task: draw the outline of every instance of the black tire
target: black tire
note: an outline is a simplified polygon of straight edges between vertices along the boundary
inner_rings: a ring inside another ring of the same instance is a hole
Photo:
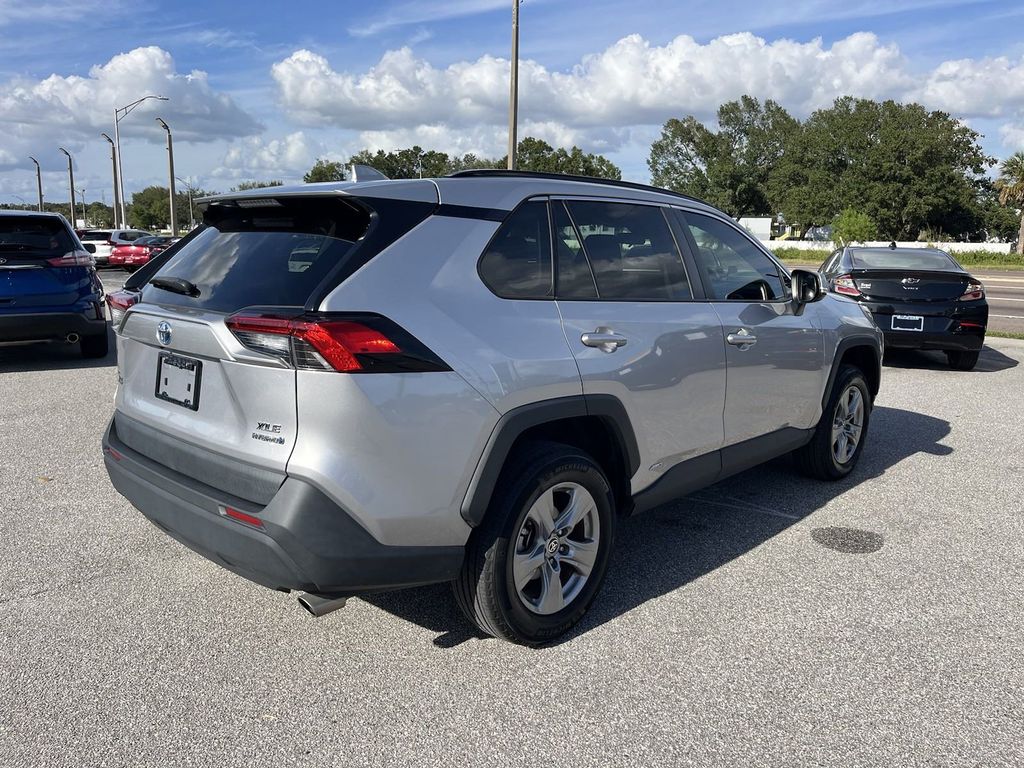
[[[571,446],[548,442],[530,442],[511,456],[498,482],[491,505],[483,522],[470,536],[462,570],[453,585],[456,599],[463,612],[482,632],[495,637],[526,645],[536,645],[552,640],[565,633],[583,617],[599,590],[605,575],[613,546],[616,518],[614,499],[602,469],[587,454]],[[542,493],[560,483],[575,483],[586,489],[594,500],[600,532],[595,562],[579,593],[563,609],[549,615],[538,614],[527,609],[515,587],[513,577],[513,555],[528,512]]]
[[[860,369],[849,365],[842,365],[837,374],[828,400],[811,441],[806,445],[796,451],[794,455],[801,471],[811,477],[823,480],[838,480],[852,472],[858,462],[867,438],[872,406],[870,391],[863,373]],[[851,386],[859,388],[862,399],[864,410],[860,436],[853,455],[843,463],[838,460],[833,450],[832,429],[841,397]]]
[[[109,351],[109,343],[106,331],[101,334],[81,337],[79,344],[82,356],[89,359],[102,358],[106,357]]]
[[[980,351],[955,351],[951,350],[946,352],[947,359],[949,366],[955,370],[964,371],[968,371],[973,370],[977,363],[980,355]]]

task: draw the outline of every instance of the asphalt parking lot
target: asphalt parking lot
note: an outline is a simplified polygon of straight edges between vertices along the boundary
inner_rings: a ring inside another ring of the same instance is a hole
[[[888,360],[862,463],[852,477],[832,486],[803,479],[784,459],[620,525],[616,553],[604,590],[588,617],[565,641],[534,651],[475,636],[443,586],[359,599],[323,619],[312,619],[288,596],[251,585],[187,551],[148,523],[111,489],[98,448],[116,382],[114,359],[84,361],[66,346],[0,351],[0,421],[5,444],[0,491],[0,764],[24,766],[481,765],[841,765],[1018,766],[1024,763],[1024,482],[1023,341],[992,339],[974,373],[952,372],[939,354],[909,354]]]

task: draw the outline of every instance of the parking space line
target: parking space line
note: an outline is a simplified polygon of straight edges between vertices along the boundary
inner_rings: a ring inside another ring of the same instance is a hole
[[[801,517],[743,502],[740,504],[732,504],[714,499],[710,499],[699,495],[691,497],[694,501],[746,512],[755,512],[761,514],[793,520],[801,520]]]

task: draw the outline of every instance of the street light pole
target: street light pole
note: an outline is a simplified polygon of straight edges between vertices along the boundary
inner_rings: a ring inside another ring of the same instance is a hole
[[[105,133],[101,133],[101,136],[110,143],[114,194],[113,197],[113,226],[115,229],[119,227],[118,218],[118,177],[117,170],[118,168],[114,141]]]
[[[60,151],[65,154],[68,159],[68,167],[70,194],[70,215],[72,228],[76,228],[76,200],[74,182],[72,156],[65,148],[59,147]]]
[[[176,194],[174,168],[172,135],[169,127],[163,119],[158,117],[156,120],[163,128],[166,132],[167,136],[167,146],[169,169],[169,205],[171,225],[171,237],[178,237],[178,228],[176,216],[175,203]]]
[[[36,166],[37,172],[38,207],[39,212],[43,212],[43,195],[41,177],[41,171],[39,163],[35,158],[30,156],[30,158]]]
[[[123,180],[123,167],[119,137],[119,121],[125,117],[140,104],[149,99],[168,101],[167,97],[155,95],[147,95],[123,107],[114,109],[115,145],[118,185],[117,186],[119,198],[122,228],[127,226],[126,207]]]
[[[509,127],[508,170],[514,170],[516,166],[517,136],[518,101],[519,34],[519,12],[520,0],[513,0],[512,17],[512,42],[510,88]]]

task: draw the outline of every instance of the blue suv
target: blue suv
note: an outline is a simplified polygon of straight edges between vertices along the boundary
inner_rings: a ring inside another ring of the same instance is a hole
[[[102,287],[97,275],[92,255],[82,244],[65,219],[59,214],[4,210],[0,214],[0,346],[5,346],[57,341],[78,344],[85,358],[104,358],[108,352],[108,339]]]

